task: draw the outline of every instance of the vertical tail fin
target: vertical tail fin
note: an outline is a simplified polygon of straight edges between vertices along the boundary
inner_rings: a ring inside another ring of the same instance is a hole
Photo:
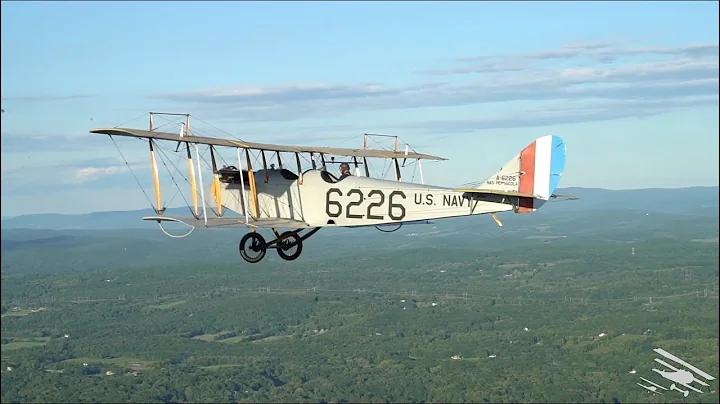
[[[479,188],[485,190],[534,195],[534,197],[520,197],[518,213],[525,213],[533,211],[539,208],[549,199],[559,183],[565,167],[566,155],[565,143],[560,137],[549,135],[537,139],[529,145],[504,165],[502,169],[485,181]]]

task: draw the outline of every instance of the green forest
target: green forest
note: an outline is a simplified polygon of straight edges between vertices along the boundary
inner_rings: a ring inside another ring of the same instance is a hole
[[[670,382],[657,375],[654,348],[663,348],[717,378],[720,374],[718,363],[718,242],[679,228],[674,238],[629,227],[621,229],[625,241],[592,233],[570,237],[522,237],[515,235],[454,247],[445,244],[432,249],[429,241],[399,248],[377,248],[350,244],[341,252],[310,255],[290,264],[275,260],[249,266],[235,257],[235,262],[149,259],[144,266],[124,267],[116,256],[108,257],[100,269],[23,271],[41,249],[23,249],[3,258],[2,293],[2,402],[310,402],[314,403],[465,402],[718,403],[718,379],[685,397],[678,390],[654,394],[637,385],[641,376],[669,388]],[[88,251],[87,256],[73,255],[73,264],[105,257]],[[717,235],[717,220],[711,220],[699,232]],[[408,234],[389,237],[388,246],[407,242]]]

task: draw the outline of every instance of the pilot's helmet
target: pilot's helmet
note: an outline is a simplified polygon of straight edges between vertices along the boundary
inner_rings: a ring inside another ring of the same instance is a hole
[[[340,164],[339,168],[340,172],[350,171],[350,168],[348,163],[344,163],[344,162]]]

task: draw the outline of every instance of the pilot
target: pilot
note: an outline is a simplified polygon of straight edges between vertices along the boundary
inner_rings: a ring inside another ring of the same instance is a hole
[[[350,171],[350,167],[348,163],[342,162],[339,167],[341,178],[344,178],[352,175]]]

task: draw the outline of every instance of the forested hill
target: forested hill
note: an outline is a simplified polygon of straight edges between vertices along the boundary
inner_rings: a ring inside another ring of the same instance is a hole
[[[554,214],[571,211],[606,210],[628,209],[652,212],[671,213],[718,217],[718,200],[719,188],[715,187],[700,187],[664,189],[610,190],[594,188],[571,188],[559,189],[556,193],[576,196],[581,199],[573,201],[554,202],[545,206],[537,215],[543,215],[549,218]],[[85,214],[62,214],[48,213],[24,215],[2,219],[2,229],[23,228],[46,229],[100,229],[143,228],[152,229],[157,228],[155,224],[142,221],[140,217],[155,214],[149,209],[142,210],[97,212]],[[188,215],[188,209],[184,207],[167,209],[166,215]]]

